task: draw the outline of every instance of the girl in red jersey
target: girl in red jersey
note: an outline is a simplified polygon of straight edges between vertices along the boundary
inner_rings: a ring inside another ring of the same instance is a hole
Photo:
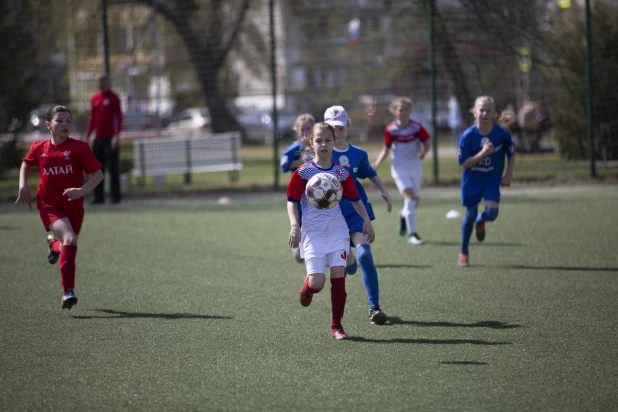
[[[373,242],[375,234],[365,207],[357,191],[352,177],[345,167],[332,162],[332,151],[335,144],[335,129],[326,123],[318,123],[313,126],[311,135],[307,136],[304,143],[307,151],[313,153],[314,158],[297,169],[292,176],[287,191],[288,200],[287,208],[292,230],[288,240],[290,247],[295,248],[300,246],[307,270],[307,275],[300,291],[300,301],[302,306],[309,306],[312,300],[313,294],[318,293],[324,286],[325,280],[326,264],[330,267],[332,316],[331,335],[336,340],[348,339],[341,324],[347,296],[345,285],[345,269],[350,240],[349,229],[338,204],[330,209],[318,209],[310,204],[305,194],[306,183],[315,175],[321,173],[331,173],[342,183],[343,197],[349,199],[357,213],[361,216],[364,222],[362,229],[369,243]],[[300,201],[302,211],[302,230],[298,220],[297,205]]]
[[[102,166],[92,153],[87,143],[69,138],[73,113],[66,107],[58,105],[52,107],[47,113],[45,126],[50,130],[51,140],[34,143],[23,161],[20,172],[19,193],[16,203],[26,204],[31,208],[32,197],[27,186],[32,167],[39,167],[40,180],[37,190],[36,204],[45,230],[54,234],[48,236],[49,255],[47,261],[53,264],[60,258],[60,272],[63,291],[61,306],[70,310],[78,301],[74,293],[75,265],[78,238],[84,217],[83,195],[92,189],[103,180]],[[84,184],[83,172],[91,176]]]

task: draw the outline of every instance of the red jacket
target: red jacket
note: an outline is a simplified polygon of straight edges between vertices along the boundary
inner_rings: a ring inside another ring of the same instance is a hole
[[[110,138],[120,133],[122,125],[122,114],[119,97],[110,90],[103,92],[98,92],[94,94],[91,100],[91,114],[86,135],[88,138],[94,129],[96,138]]]

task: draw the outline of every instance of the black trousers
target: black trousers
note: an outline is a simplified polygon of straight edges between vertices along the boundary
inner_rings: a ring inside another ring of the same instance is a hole
[[[103,166],[103,173],[108,170],[110,178],[112,201],[116,203],[121,201],[119,166],[119,145],[114,151],[111,146],[111,138],[95,138],[93,145],[93,152],[95,156]],[[104,180],[94,189],[95,199],[94,197],[95,202],[104,202]]]

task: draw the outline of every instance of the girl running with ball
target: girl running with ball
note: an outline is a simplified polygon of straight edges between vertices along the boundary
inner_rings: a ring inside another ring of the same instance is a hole
[[[325,123],[318,123],[313,126],[311,134],[305,138],[305,150],[313,155],[313,159],[301,166],[292,176],[287,191],[287,209],[291,227],[288,243],[291,248],[300,247],[302,256],[305,260],[307,275],[300,291],[300,302],[302,306],[309,306],[315,293],[321,292],[325,284],[326,264],[330,267],[332,316],[331,335],[336,340],[348,339],[341,323],[344,312],[347,295],[345,287],[345,269],[350,239],[348,227],[338,204],[328,209],[318,209],[309,202],[305,193],[305,189],[309,180],[318,173],[330,173],[342,183],[343,197],[350,200],[354,208],[364,221],[362,230],[368,242],[373,242],[375,235],[370,219],[355,187],[353,179],[345,167],[332,162],[332,153],[335,142],[335,132],[333,127]],[[298,217],[296,206],[299,202],[302,210],[302,229]]]

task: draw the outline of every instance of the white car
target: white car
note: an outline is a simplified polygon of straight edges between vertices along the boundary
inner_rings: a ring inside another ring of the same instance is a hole
[[[189,108],[182,111],[173,116],[167,127],[169,129],[205,129],[209,131],[211,130],[211,116],[207,107],[199,107],[197,108]]]
[[[248,110],[236,118],[245,131],[249,139],[257,141],[272,142],[273,134],[273,126],[272,111],[267,109],[259,109],[256,108]],[[293,128],[298,114],[284,110],[278,110],[278,129],[280,138],[291,138],[295,136]]]

